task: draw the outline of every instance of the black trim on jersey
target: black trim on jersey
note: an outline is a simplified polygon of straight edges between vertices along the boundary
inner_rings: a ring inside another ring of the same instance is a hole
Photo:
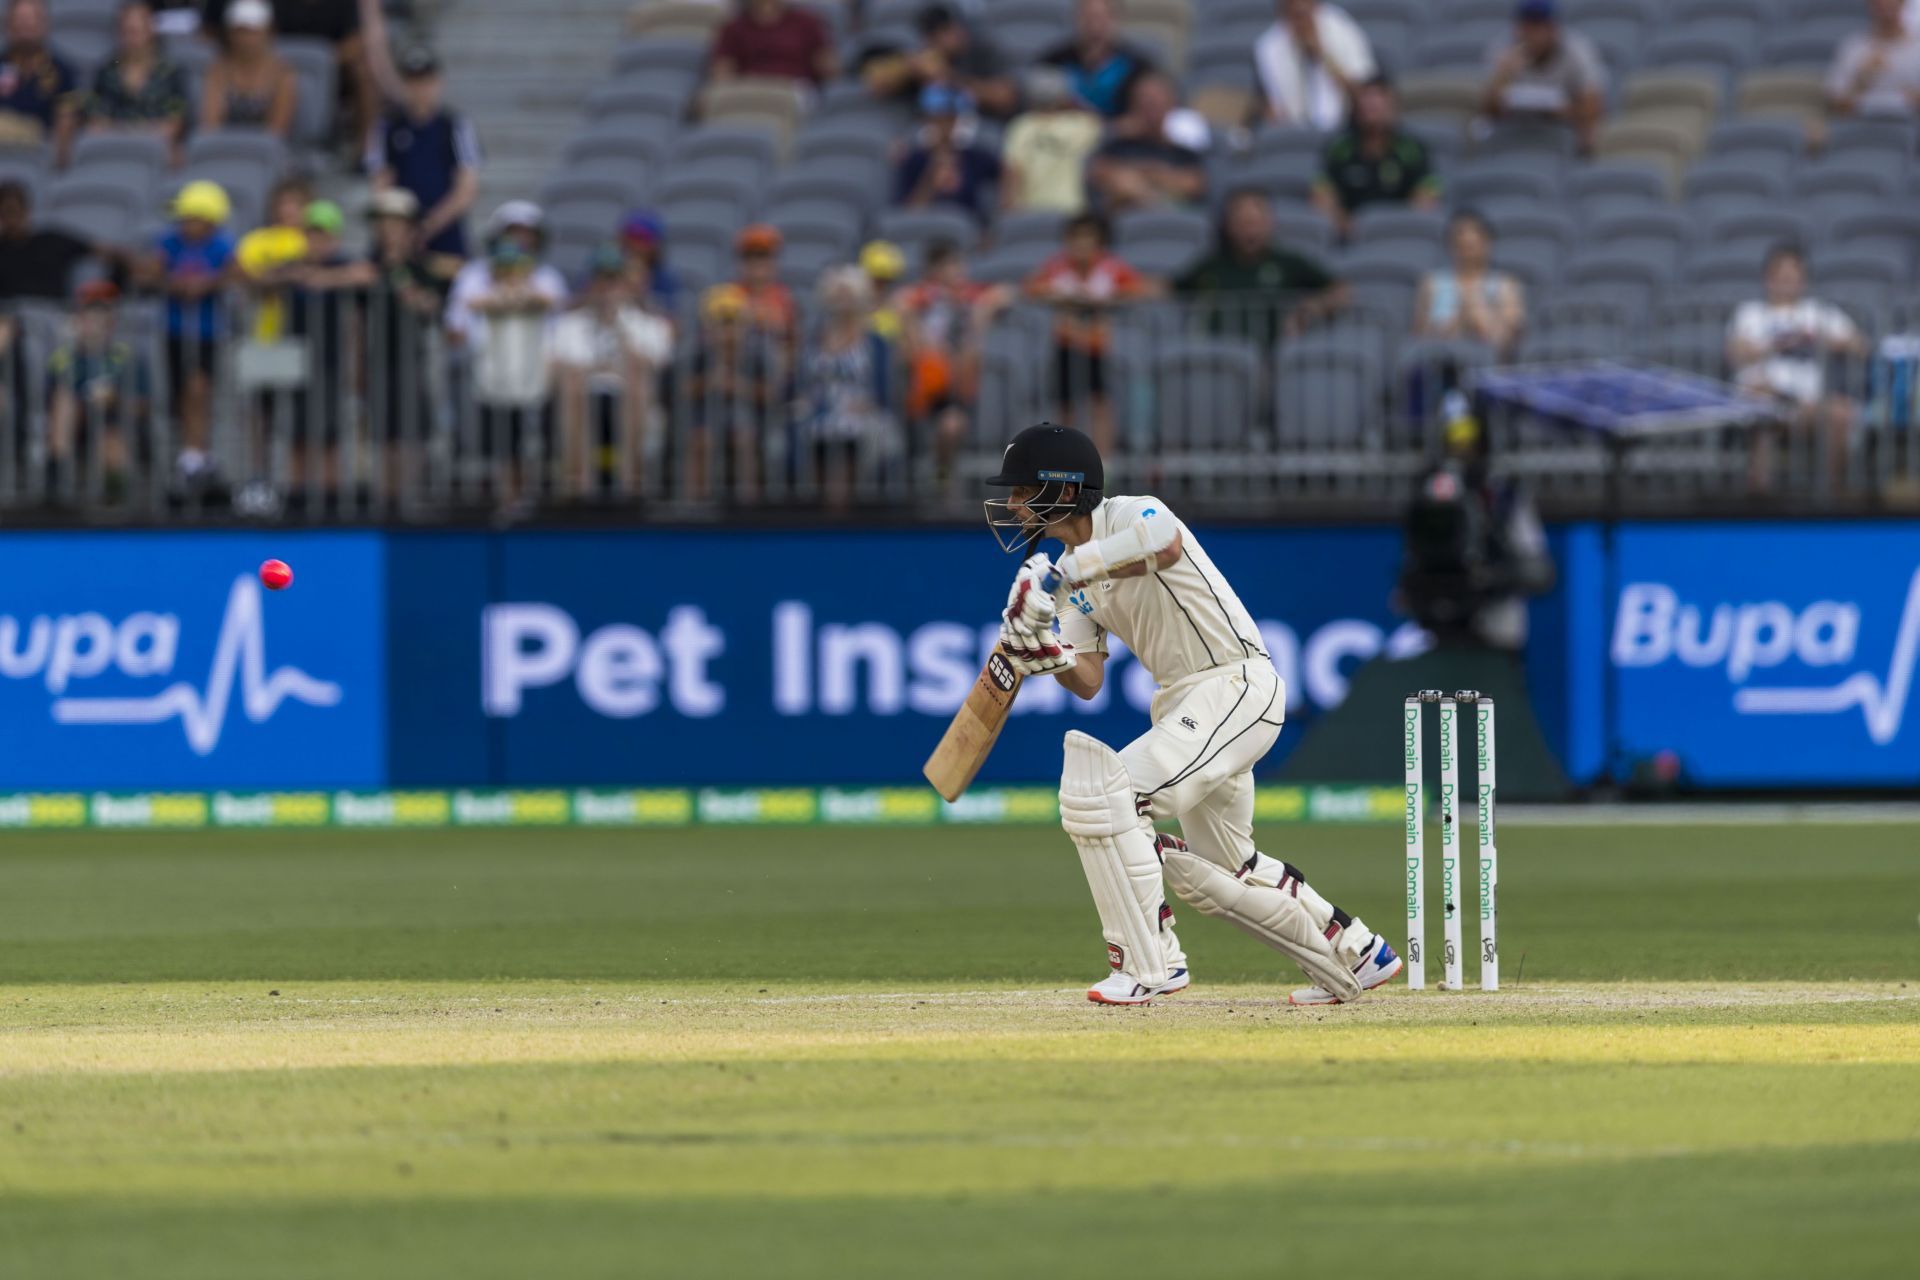
[[[1182,781],[1204,767],[1247,732],[1256,724],[1271,724],[1275,723],[1264,719],[1266,712],[1270,710],[1274,701],[1279,695],[1282,682],[1276,677],[1275,688],[1260,715],[1209,755],[1204,755],[1218,732],[1231,718],[1245,698],[1247,691],[1246,686],[1226,717],[1222,719],[1201,749],[1204,759],[1197,759],[1184,767],[1165,783],[1144,794],[1151,796]],[[1246,669],[1243,665],[1242,672],[1243,682],[1246,678]]]
[[[1259,644],[1249,641],[1238,633],[1230,614],[1219,597],[1216,589],[1202,566],[1189,555],[1183,555],[1183,559],[1194,566],[1222,613],[1229,632],[1233,634],[1244,650],[1250,649],[1261,657],[1270,659],[1270,654]]]
[[[1207,654],[1209,666],[1219,666],[1218,661],[1184,604],[1162,576],[1155,574],[1155,579],[1162,585],[1188,622]]]

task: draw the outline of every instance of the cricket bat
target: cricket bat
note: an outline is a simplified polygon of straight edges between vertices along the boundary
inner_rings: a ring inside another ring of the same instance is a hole
[[[973,781],[997,741],[1023,679],[998,646],[989,655],[982,672],[923,768],[923,775],[944,799],[951,803],[959,798]],[[1049,573],[1040,585],[1050,593],[1058,587],[1059,576]]]

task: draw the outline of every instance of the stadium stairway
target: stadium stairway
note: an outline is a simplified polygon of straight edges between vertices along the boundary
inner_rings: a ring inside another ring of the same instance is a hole
[[[447,70],[448,100],[474,122],[485,154],[475,225],[504,199],[532,198],[552,171],[558,150],[579,126],[588,92],[604,80],[635,0],[569,0],[563,5],[530,4],[525,0],[446,0],[438,17],[435,45]]]

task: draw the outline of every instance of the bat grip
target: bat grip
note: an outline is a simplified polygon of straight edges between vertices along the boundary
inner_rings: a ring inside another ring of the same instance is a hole
[[[1041,577],[1040,584],[1043,590],[1050,594],[1057,591],[1061,583],[1061,578],[1057,571],[1051,569]]]

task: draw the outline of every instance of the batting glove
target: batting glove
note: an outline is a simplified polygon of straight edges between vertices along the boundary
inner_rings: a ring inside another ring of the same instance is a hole
[[[1050,629],[1057,612],[1057,602],[1043,581],[1055,568],[1046,554],[1037,554],[1022,564],[1010,593],[1007,609],[1003,617],[1018,620],[1027,630],[1040,634]]]
[[[1038,633],[1026,627],[1015,618],[1004,618],[999,642],[1014,669],[1024,675],[1048,674],[1072,667],[1077,659],[1075,649],[1050,629]]]

